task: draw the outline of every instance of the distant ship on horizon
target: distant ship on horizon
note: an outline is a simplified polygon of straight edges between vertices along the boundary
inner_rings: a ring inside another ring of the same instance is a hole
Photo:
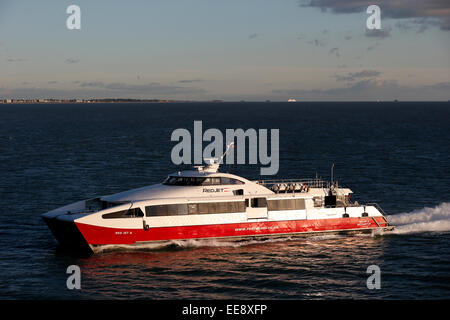
[[[296,99],[292,98],[288,99],[288,102],[296,102]]]

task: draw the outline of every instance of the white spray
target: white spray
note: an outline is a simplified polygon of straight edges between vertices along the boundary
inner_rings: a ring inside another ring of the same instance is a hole
[[[432,208],[428,207],[408,213],[404,213],[393,215],[387,217],[389,223],[397,227],[391,233],[400,234],[430,232],[443,232],[450,231],[450,203],[445,202]]]

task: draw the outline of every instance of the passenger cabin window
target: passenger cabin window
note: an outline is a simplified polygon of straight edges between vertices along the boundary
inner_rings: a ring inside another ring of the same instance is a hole
[[[207,178],[197,177],[184,177],[174,176],[170,176],[162,183],[166,185],[185,186],[198,186],[203,185],[203,184],[206,179]]]
[[[224,177],[187,177],[173,176],[169,176],[163,183],[164,185],[185,186],[189,186],[222,185],[237,185],[244,184],[244,182],[237,179],[230,178]]]
[[[267,207],[267,202],[266,198],[252,198],[251,201],[251,207],[261,208],[263,207]]]
[[[244,201],[230,201],[228,202],[214,202],[194,203],[176,204],[160,205],[148,206],[145,208],[146,216],[168,216],[200,214],[213,214],[226,213],[245,212],[245,205]]]
[[[139,208],[132,208],[134,209],[123,210],[111,213],[103,214],[102,217],[104,219],[109,219],[126,218],[130,218],[143,217],[144,215],[141,209]]]
[[[294,210],[301,210],[305,209],[305,200],[303,199],[280,199],[278,200],[269,200],[267,201],[268,205],[268,210],[271,211]]]

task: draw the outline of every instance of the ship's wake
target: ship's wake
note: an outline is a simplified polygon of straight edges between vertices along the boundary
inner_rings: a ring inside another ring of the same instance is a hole
[[[93,248],[96,253],[112,251],[133,250],[151,251],[164,250],[177,250],[190,248],[209,247],[240,247],[255,244],[261,244],[292,240],[294,237],[285,237],[273,237],[254,239],[231,240],[219,239],[199,239],[177,240],[171,240],[164,243],[152,244],[154,243],[147,243],[128,245],[103,245]]]
[[[417,233],[428,232],[445,232],[450,231],[450,203],[444,202],[437,206],[433,207],[427,207],[407,213],[404,213],[388,216],[388,222],[397,227],[389,233],[399,234]]]

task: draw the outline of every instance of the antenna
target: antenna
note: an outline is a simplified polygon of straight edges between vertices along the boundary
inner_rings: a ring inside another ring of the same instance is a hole
[[[225,151],[221,157],[219,158],[218,163],[221,163],[224,157],[227,153],[232,145],[234,145],[234,142],[231,142],[227,144],[227,147]]]
[[[331,167],[331,184],[334,185],[334,180],[333,182],[334,176],[333,178],[334,171],[333,173],[334,169],[334,162]]]
[[[223,154],[219,159],[215,158],[204,158],[204,162],[205,161],[207,165],[205,169],[203,166],[196,166],[195,168],[199,169],[197,170],[199,171],[212,172],[217,172],[218,169],[221,162],[223,158],[229,150],[229,148],[235,143],[233,142],[232,142],[228,144],[226,150]]]

